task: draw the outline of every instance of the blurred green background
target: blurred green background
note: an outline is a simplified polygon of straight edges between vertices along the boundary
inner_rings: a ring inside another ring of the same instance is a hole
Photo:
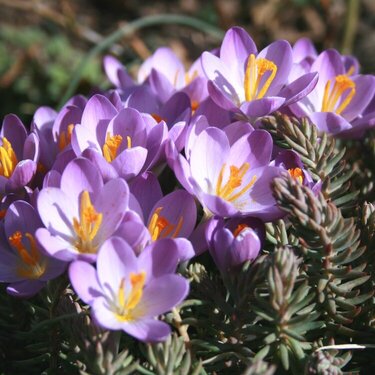
[[[36,108],[42,105],[57,107],[83,57],[104,38],[130,22],[151,15],[169,13],[192,16],[224,31],[234,25],[241,25],[247,29],[260,48],[277,39],[287,39],[292,43],[302,36],[311,37],[319,50],[332,47],[358,56],[364,73],[375,73],[375,0],[369,0],[200,0],[153,1],[123,0],[0,0],[0,112],[1,118],[8,113],[16,113],[28,124]],[[158,25],[140,30],[111,46],[108,52],[115,55],[132,71],[136,71],[138,65],[159,46],[168,45],[188,64],[204,50],[214,48],[220,44],[220,40],[200,30],[178,25]],[[88,95],[92,89],[108,87],[101,65],[101,56],[97,56],[88,62],[80,78],[77,92]]]

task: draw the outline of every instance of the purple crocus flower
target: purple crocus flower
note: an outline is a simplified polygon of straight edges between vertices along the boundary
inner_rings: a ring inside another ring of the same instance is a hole
[[[222,273],[226,273],[234,269],[242,264],[246,261],[255,259],[258,255],[262,247],[265,237],[265,230],[263,222],[259,219],[247,217],[245,218],[237,218],[231,219],[226,222],[221,218],[212,218],[206,229],[206,239],[209,246],[209,250],[217,266]]]
[[[58,276],[64,272],[66,263],[50,257],[45,254],[36,240],[35,233],[43,225],[37,213],[31,205],[23,201],[16,201],[10,205],[5,216],[3,226],[1,226],[1,233],[0,241],[1,245],[0,260],[0,282],[11,283],[7,288],[7,293],[21,297],[29,297],[35,295],[41,288],[45,286],[46,282]]]
[[[171,49],[166,47],[161,47],[156,50],[141,66],[138,72],[138,82],[142,82],[147,81],[151,88],[160,98],[162,102],[167,101],[174,92],[182,90],[190,97],[192,104],[192,109],[195,110],[199,105],[208,95],[206,87],[206,79],[203,73],[199,60],[194,62],[188,71],[186,71],[184,65]]]
[[[29,184],[36,172],[39,156],[39,139],[35,133],[28,134],[23,124],[17,116],[11,114],[4,117],[0,137],[0,194],[3,195],[6,193],[15,192],[25,188],[26,185]]]
[[[374,96],[375,90],[375,77],[371,75],[349,75],[342,57],[336,50],[328,50],[321,53],[316,59],[311,67],[311,72],[319,72],[319,77],[318,82],[314,90],[308,95],[290,106],[290,108],[296,116],[308,116],[315,125],[322,131],[341,136],[347,133],[353,136],[357,135],[355,125],[361,125],[356,123],[356,119],[359,119]],[[357,130],[363,133],[363,126],[359,126]]]
[[[316,84],[317,78],[317,73],[308,73],[288,84],[288,78],[292,68],[293,59],[291,47],[287,41],[280,40],[273,43],[258,53],[254,42],[244,29],[237,27],[232,27],[226,34],[221,45],[219,58],[210,52],[204,52],[202,56],[202,67],[209,81],[208,90],[213,100],[220,106],[230,111],[245,115],[251,118],[263,116],[273,112],[281,107],[296,101],[310,92]]]
[[[94,95],[87,103],[82,115],[81,124],[75,125],[72,135],[72,148],[78,156],[82,155],[95,163],[106,180],[119,176],[129,180],[151,165],[155,163],[161,152],[161,145],[165,136],[165,123],[155,124],[149,129],[148,124],[143,117],[136,109],[124,108],[119,111],[107,98],[101,95]]]
[[[250,215],[269,219],[281,214],[276,207],[275,201],[272,195],[271,182],[280,172],[280,168],[269,166],[273,144],[271,136],[265,130],[255,130],[249,134],[243,136],[231,144],[225,132],[217,128],[208,127],[199,134],[191,148],[189,161],[179,154],[170,142],[166,149],[168,163],[174,171],[178,179],[188,192],[196,196],[203,206],[208,215],[213,214],[223,217],[238,215]]]
[[[160,248],[147,249],[137,257],[131,247],[122,239],[118,237],[113,237],[105,242],[100,249],[97,260],[97,269],[85,262],[75,261],[70,265],[69,274],[72,285],[80,298],[92,307],[92,314],[96,322],[105,328],[112,330],[122,330],[141,341],[152,342],[164,340],[170,333],[170,327],[165,323],[154,318],[159,315],[169,311],[186,297],[189,287],[187,280],[180,276],[173,274],[178,263],[177,254],[167,246]]]
[[[291,150],[281,150],[277,155],[274,161],[274,165],[278,167],[284,168],[293,178],[303,185],[308,187],[317,193],[320,192],[322,183],[320,180],[315,183],[312,178],[311,174],[305,169],[300,157],[295,151]]]
[[[88,159],[78,158],[68,164],[61,176],[60,187],[48,187],[41,189],[37,199],[38,212],[46,228],[37,229],[36,238],[48,254],[64,261],[70,261],[76,259],[81,259],[91,262],[95,261],[100,245],[116,231],[128,207],[129,195],[129,190],[125,181],[119,178],[114,179],[104,184],[97,168]]]

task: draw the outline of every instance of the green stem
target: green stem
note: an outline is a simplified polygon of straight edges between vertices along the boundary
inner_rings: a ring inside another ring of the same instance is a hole
[[[360,4],[360,0],[348,0],[347,10],[346,15],[346,25],[343,38],[342,47],[342,54],[350,54],[352,51],[355,35],[357,30],[357,26],[359,17]]]
[[[140,29],[156,25],[165,24],[177,24],[186,26],[200,30],[219,40],[223,38],[223,31],[203,21],[190,17],[182,15],[177,15],[159,14],[138,19],[127,24],[103,39],[103,41],[94,47],[86,54],[73,74],[69,85],[59,104],[60,109],[74,93],[79,83],[79,81],[86,66],[90,60],[107,49],[119,40],[134,33],[135,32]]]

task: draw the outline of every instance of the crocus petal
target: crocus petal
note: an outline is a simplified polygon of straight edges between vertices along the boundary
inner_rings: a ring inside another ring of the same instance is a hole
[[[321,100],[324,96],[324,92],[326,84],[330,79],[338,75],[345,74],[340,54],[335,50],[331,49],[322,52],[317,58],[314,62],[311,67],[311,72],[318,72],[319,74],[318,82],[315,89],[317,97]]]
[[[280,91],[279,95],[286,98],[286,102],[283,104],[286,105],[291,104],[298,101],[310,93],[315,87],[318,81],[318,72],[311,72],[313,73],[308,73],[298,78],[286,86]]]
[[[31,160],[21,160],[16,166],[13,172],[6,185],[7,192],[12,192],[16,190],[24,188],[31,180],[35,174],[37,166],[35,162]]]
[[[179,275],[169,274],[170,275],[165,275],[153,280],[144,288],[142,298],[139,303],[134,309],[134,315],[142,314],[139,317],[153,317],[165,313],[184,300],[189,290],[189,284],[187,280]]]
[[[65,192],[73,201],[77,200],[82,191],[87,191],[94,194],[100,190],[103,185],[102,179],[100,174],[97,168],[95,168],[95,165],[87,159],[81,157],[75,159],[68,164],[65,169],[61,177],[61,190]]]
[[[113,118],[117,114],[117,110],[114,106],[105,96],[97,94],[90,98],[86,105],[84,110],[82,114],[81,124],[91,130],[95,135],[99,123],[105,122]]]
[[[219,58],[208,52],[204,52],[202,55],[202,66],[208,80],[212,81],[215,87],[220,91],[216,93],[216,97],[211,98],[219,105],[225,104],[225,109],[230,109],[230,103],[232,103],[232,107],[238,106],[241,102],[241,98],[239,96],[239,92],[243,91],[243,83],[240,79],[235,80],[232,73],[227,65]],[[223,101],[222,97],[219,104],[216,99],[220,99],[220,94],[225,97]],[[212,96],[210,84],[208,88],[210,94]]]
[[[143,216],[146,218],[148,218],[152,209],[157,201],[163,197],[162,191],[158,180],[156,176],[151,172],[146,172],[133,179],[130,185],[130,190],[135,197],[136,197],[142,208]]]
[[[40,217],[47,229],[55,235],[70,236],[72,235],[72,225],[74,217],[79,217],[78,202],[73,202],[61,189],[50,187],[41,190],[37,199],[37,206]]]
[[[102,288],[109,288],[110,293],[117,292],[124,277],[132,272],[137,273],[138,271],[138,265],[137,258],[134,252],[127,243],[121,237],[111,237],[110,239],[106,240],[100,248],[97,259],[97,273],[99,282]]]
[[[74,128],[71,139],[71,145],[76,155],[81,155],[84,150],[88,148],[94,148],[99,152],[103,151],[100,146],[96,137],[96,133],[95,133],[90,129],[78,124]]]
[[[69,269],[69,278],[72,285],[75,291],[83,302],[91,305],[96,298],[102,295],[100,286],[98,282],[95,268],[91,265],[86,262],[80,261],[75,261],[70,264]]]
[[[143,250],[139,256],[138,261],[142,266],[142,268],[146,273],[146,284],[151,280],[162,276],[167,274],[174,273],[176,269],[177,265],[179,261],[179,253],[177,243],[174,239],[165,238],[167,239],[161,239],[152,243]]]
[[[108,78],[116,87],[120,88],[124,88],[134,85],[134,82],[126,71],[125,67],[113,56],[108,55],[103,58],[103,66],[106,74]]]
[[[25,127],[20,119],[16,115],[12,114],[9,114],[4,117],[1,130],[0,132],[0,136],[7,138],[10,143],[11,143],[14,150],[16,154],[19,158],[22,154],[23,146],[27,136],[27,132]]]
[[[147,157],[148,149],[141,147],[132,147],[132,148],[124,150],[112,161],[112,165],[116,170],[118,172],[119,176],[127,180],[134,177],[139,174],[144,166]]]
[[[156,203],[151,212],[148,222],[149,224],[156,209],[163,208],[159,213],[163,217],[176,229],[180,222],[182,223],[177,233],[172,230],[169,236],[178,237],[188,237],[192,232],[195,226],[197,216],[195,202],[192,195],[183,190],[176,190],[164,197]],[[175,202],[179,202],[178,206]]]
[[[195,180],[205,192],[210,192],[213,188],[213,184],[216,184],[220,171],[227,160],[229,153],[229,142],[224,132],[216,128],[210,127],[201,132],[196,141],[194,148],[191,153],[190,164],[191,168],[191,172]]]
[[[285,102],[285,98],[281,97],[273,97],[269,96],[261,99],[257,99],[249,102],[244,102],[240,107],[241,111],[247,116],[251,118],[264,116],[270,114],[275,111],[279,109]]]
[[[286,40],[280,40],[272,43],[261,51],[259,53],[257,58],[264,58],[273,62],[277,66],[277,70],[276,74],[267,91],[267,96],[279,96],[279,92],[287,80],[287,78],[292,67],[293,59],[291,46]],[[264,83],[262,82],[268,78],[264,76],[261,81],[260,86]]]
[[[107,238],[112,235],[120,224],[123,217],[128,206],[129,198],[129,190],[128,186],[124,180],[117,178],[106,183],[98,195],[94,199],[93,203],[97,211],[103,215],[101,224],[95,239],[99,243],[103,242]]]
[[[152,69],[149,78],[149,82],[150,86],[154,92],[154,93],[158,94],[159,99],[164,103],[165,102],[169,99],[175,90],[175,89],[165,75],[158,71],[154,69]]]
[[[153,319],[143,319],[141,320],[132,322],[128,324],[123,324],[122,328],[125,332],[141,341],[146,342],[157,342],[165,340],[170,333],[171,329],[169,325],[163,322]]]
[[[311,122],[316,125],[320,131],[325,132],[332,134],[337,134],[343,131],[351,129],[352,125],[346,120],[343,117],[331,112],[316,112],[309,115]]]
[[[356,86],[356,90],[355,94],[352,99],[348,105],[342,113],[342,115],[349,123],[356,117],[363,112],[368,105],[371,101],[374,96],[375,90],[375,77],[371,75],[359,75],[352,78]]]
[[[119,175],[115,168],[111,165],[113,164],[107,162],[101,153],[100,153],[95,149],[89,148],[85,150],[84,150],[81,156],[91,161],[95,166],[100,173],[103,181],[105,183],[110,180],[119,177]]]
[[[37,280],[24,280],[26,281],[22,281],[15,283],[12,284],[7,287],[7,293],[11,295],[16,297],[27,298],[31,297],[38,293],[46,284],[47,283]]]
[[[6,215],[4,219],[4,225],[5,233],[7,237],[11,236],[16,230],[26,233],[34,234],[37,228],[43,226],[43,225],[38,215],[33,207],[28,203],[24,201],[16,201],[10,205],[7,211]]]
[[[237,27],[233,27],[227,31],[222,42],[220,50],[220,59],[234,72],[238,72],[238,76],[239,80],[243,80],[244,72],[247,60],[251,53],[252,54],[257,55],[257,50],[256,46],[254,42],[247,32],[243,28]]]

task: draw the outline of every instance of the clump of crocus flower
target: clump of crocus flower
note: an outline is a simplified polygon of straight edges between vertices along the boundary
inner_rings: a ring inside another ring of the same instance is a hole
[[[288,173],[296,183],[320,193],[321,181],[314,181],[298,154],[292,150],[282,151],[276,147],[270,133],[257,127],[262,117],[278,111],[299,117],[306,116],[322,131],[344,138],[359,137],[375,125],[375,78],[371,75],[360,75],[357,60],[331,49],[318,54],[310,41],[303,39],[292,46],[285,40],[276,41],[260,51],[245,30],[235,26],[227,32],[218,51],[205,52],[187,69],[170,48],[160,48],[141,65],[137,79],[133,79],[119,61],[113,56],[104,57],[104,70],[115,88],[87,97],[74,96],[58,112],[45,106],[36,110],[29,132],[16,115],[6,115],[0,134],[0,165],[1,223],[0,281],[7,284],[7,292],[18,297],[29,297],[38,293],[48,282],[68,271],[69,280],[78,297],[89,306],[94,322],[108,330],[121,330],[139,340],[149,342],[165,340],[171,331],[170,326],[157,317],[174,309],[188,296],[190,282],[178,273],[207,250],[222,275],[237,271],[245,263],[252,262],[261,254],[265,240],[265,223],[274,221],[286,215],[277,205],[272,190],[273,179]]]

